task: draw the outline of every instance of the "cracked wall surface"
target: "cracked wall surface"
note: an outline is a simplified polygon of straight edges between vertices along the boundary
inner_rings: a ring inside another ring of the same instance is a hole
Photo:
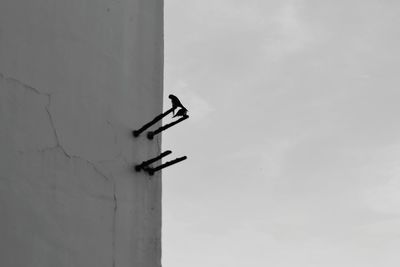
[[[115,266],[152,267],[161,266],[161,177],[159,173],[152,177],[133,171],[132,166],[160,153],[160,136],[151,142],[145,138],[133,138],[130,132],[162,112],[163,26],[163,0],[77,0],[61,1],[1,0],[0,5],[0,254],[0,266],[14,267]]]

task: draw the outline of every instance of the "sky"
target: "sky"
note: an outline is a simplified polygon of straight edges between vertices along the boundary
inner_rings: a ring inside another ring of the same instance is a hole
[[[188,160],[163,170],[163,267],[258,267],[262,266],[285,267],[356,267],[399,267],[400,227],[400,74],[400,2],[389,0],[340,1],[272,0],[165,0],[165,55],[164,110],[170,107],[168,94],[176,94],[189,111],[189,119],[163,133],[163,150],[172,149],[172,157],[188,156]]]

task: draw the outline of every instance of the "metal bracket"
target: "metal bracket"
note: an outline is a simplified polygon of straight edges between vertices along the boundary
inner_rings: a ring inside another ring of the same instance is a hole
[[[157,116],[151,121],[140,128],[140,129],[132,131],[132,133],[135,138],[139,136],[140,134],[166,116],[170,113],[174,111],[174,108],[170,108],[170,109],[163,113]]]
[[[154,158],[150,159],[146,161],[144,161],[140,164],[135,166],[135,170],[138,172],[139,172],[143,169],[144,171],[147,167],[147,166],[155,162],[168,155],[172,153],[170,150],[168,150],[162,153],[158,156]]]
[[[179,119],[175,121],[165,125],[161,127],[154,131],[150,131],[147,133],[147,137],[150,141],[151,140],[155,137],[154,136],[171,127],[183,121],[184,120],[188,119],[190,117],[187,115],[185,115]]]
[[[184,157],[177,158],[171,161],[167,162],[163,164],[153,168],[149,167],[146,167],[144,170],[151,176],[153,176],[155,172],[159,171],[164,168],[170,166],[187,159],[187,156],[182,156]]]

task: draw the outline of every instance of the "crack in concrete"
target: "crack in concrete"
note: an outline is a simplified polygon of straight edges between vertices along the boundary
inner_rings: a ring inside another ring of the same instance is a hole
[[[104,178],[104,180],[109,181],[111,180],[110,177],[109,177],[100,170],[95,163],[91,161],[86,159],[79,156],[73,155],[69,155],[64,152],[61,146],[57,145],[58,146],[44,148],[39,150],[36,150],[36,152],[42,153],[47,151],[56,150],[60,150],[65,156],[66,157],[71,160],[79,160],[86,163],[87,165],[91,166],[94,171],[100,176]]]
[[[48,103],[45,108],[46,112],[47,112],[51,128],[52,128],[54,137],[55,137],[56,143],[56,147],[59,147],[66,157],[71,158],[71,155],[68,153],[66,151],[62,145],[61,145],[58,133],[56,129],[56,128],[53,117],[50,111],[51,100],[51,96],[49,93],[48,98]]]
[[[112,180],[114,208],[113,209],[112,234],[112,266],[115,267],[116,265],[116,260],[115,256],[116,250],[116,224],[118,204],[117,200],[116,185],[115,179],[111,179],[101,171],[96,165],[96,164],[84,158],[68,153],[62,145],[55,125],[53,116],[50,110],[52,94],[42,92],[36,88],[28,85],[15,78],[11,77],[7,77],[2,73],[0,73],[0,79],[7,81],[16,83],[20,85],[24,88],[33,92],[38,95],[45,96],[49,99],[45,109],[48,116],[50,125],[53,131],[53,134],[57,145],[53,147],[49,147],[36,151],[42,153],[48,151],[57,149],[61,151],[67,159],[73,160],[76,159],[84,162],[93,168],[93,170],[107,181]],[[121,159],[127,164],[129,164],[125,157],[122,154],[122,147],[120,154],[116,156],[115,160]],[[110,121],[107,120],[107,122],[112,129],[115,135],[115,139],[118,144],[118,137],[114,130],[113,126]],[[24,151],[20,151],[20,153],[24,153]]]
[[[54,150],[56,149],[61,150],[66,157],[71,160],[75,160],[74,159],[83,161],[94,169],[94,171],[104,178],[107,181],[112,181],[113,199],[114,205],[112,213],[113,213],[112,218],[112,239],[111,237],[112,243],[112,254],[111,259],[112,263],[112,267],[116,267],[116,232],[117,224],[116,226],[117,217],[118,203],[117,196],[116,183],[115,178],[111,174],[112,179],[99,170],[95,163],[81,157],[73,155],[71,156],[65,153],[60,146],[54,146],[56,147],[48,148],[38,151],[40,152],[44,152],[50,150]]]
[[[110,178],[101,171],[98,168],[95,164],[95,163],[92,162],[88,160],[77,156],[73,156],[73,158],[76,158],[86,162],[88,165],[92,166],[93,169],[101,176],[107,181],[111,180]]]
[[[51,96],[53,96],[49,93],[44,93],[40,91],[40,90],[29,85],[15,78],[6,76],[2,73],[0,73],[0,78],[9,81],[16,83],[28,90],[32,91],[38,95],[45,96],[48,98],[48,102],[46,106],[45,107],[46,112],[47,112],[50,123],[51,128],[53,129],[53,133],[56,141],[56,147],[59,147],[65,155],[66,157],[71,158],[71,155],[68,153],[66,151],[60,142],[59,136],[56,129],[53,117],[50,111],[51,100]]]
[[[113,184],[113,188],[114,206],[113,214],[112,231],[112,267],[115,267],[116,265],[116,260],[115,256],[116,250],[116,225],[117,213],[118,205],[116,191],[116,183],[114,178]]]
[[[51,100],[52,94],[42,92],[38,89],[26,84],[15,78],[6,76],[2,73],[0,73],[0,78],[6,81],[14,82],[20,85],[24,88],[33,92],[38,95],[45,96],[48,98],[48,102],[45,107],[53,133],[56,142],[56,146],[52,147],[48,147],[40,150],[37,152],[43,152],[49,150],[55,149],[56,148],[60,149],[65,156],[70,159],[77,159],[81,160],[85,162],[89,165],[101,176],[106,180],[110,180],[110,178],[98,169],[98,167],[92,162],[88,160],[78,156],[69,154],[62,145],[55,125],[53,116],[50,110]]]
[[[72,159],[77,159],[81,160],[85,162],[89,165],[101,176],[106,180],[110,180],[110,178],[98,169],[98,167],[92,162],[86,159],[79,156],[73,155],[72,155],[66,151],[64,147],[62,146],[60,141],[58,132],[57,132],[53,117],[50,111],[51,99],[51,94],[48,94],[48,103],[45,108],[48,115],[49,120],[51,128],[52,128],[54,136],[56,141],[56,145],[55,147],[60,149],[67,158]]]
[[[35,93],[39,95],[44,95],[48,96],[50,94],[48,93],[44,93],[39,90],[38,89],[31,86],[25,83],[24,83],[17,79],[12,77],[7,76],[2,73],[0,73],[0,78],[6,81],[17,83],[27,89],[34,92]]]

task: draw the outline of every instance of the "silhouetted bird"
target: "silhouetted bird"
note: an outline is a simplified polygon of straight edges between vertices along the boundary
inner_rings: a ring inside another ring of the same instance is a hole
[[[180,116],[182,117],[187,115],[188,110],[184,107],[181,108],[181,109],[177,111],[175,115],[174,114],[173,118],[176,117]]]
[[[170,94],[169,97],[170,98],[172,102],[173,114],[175,114],[176,107],[177,108],[179,107],[185,109],[187,113],[187,111],[185,107],[184,107],[178,98],[174,95]]]

